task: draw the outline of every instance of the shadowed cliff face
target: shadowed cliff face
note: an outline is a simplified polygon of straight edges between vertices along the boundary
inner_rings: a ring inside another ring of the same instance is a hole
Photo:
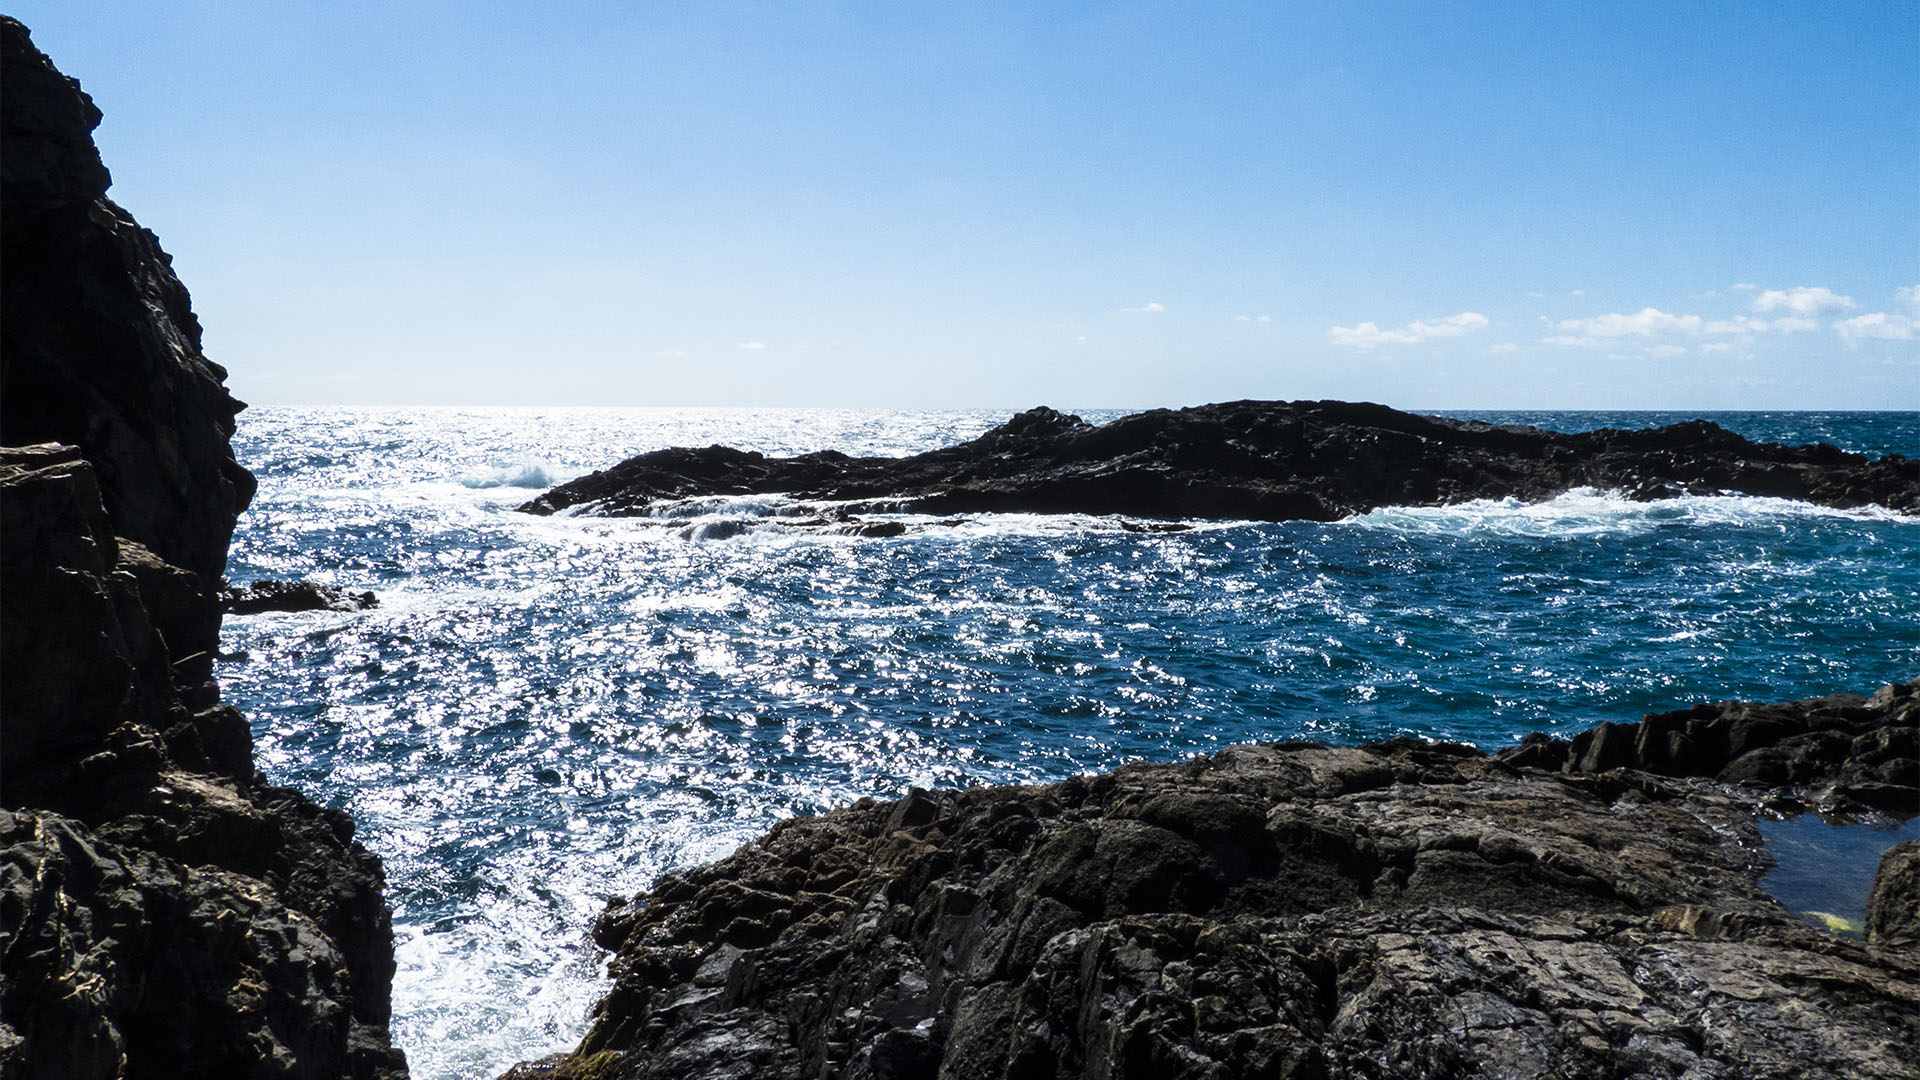
[[[1872,503],[1909,513],[1920,512],[1920,461],[1893,454],[1875,461],[1825,445],[1794,447],[1754,442],[1702,420],[1648,430],[1605,430],[1573,434],[1416,415],[1369,403],[1240,401],[1131,415],[1098,427],[1046,407],[1028,410],[970,442],[904,458],[855,458],[829,451],[782,459],[721,447],[675,448],[643,454],[551,490],[520,508],[542,514],[572,508],[609,516],[655,513],[675,500],[721,495],[777,494],[848,503],[840,512],[899,510],[924,513],[1053,512],[1263,520],[1332,520],[1387,505],[1433,505],[1483,498],[1547,499],[1575,487],[1614,489],[1640,499],[1725,492],[1799,499],[1842,508]]]
[[[234,461],[228,440],[239,405],[221,384],[227,373],[200,353],[201,329],[183,288],[155,237],[104,195],[110,180],[90,137],[101,116],[88,97],[33,46],[25,30],[12,22],[0,47],[0,98],[5,105],[0,137],[0,243],[0,320],[0,444],[64,443],[79,446],[95,472],[117,534],[139,542],[164,560],[218,583],[235,519],[253,497],[254,478]]]
[[[187,295],[152,236],[102,195],[108,180],[88,134],[100,116],[85,95],[34,48],[23,25],[0,16],[0,160],[4,161],[4,335],[0,464],[0,1076],[6,1080],[207,1077],[397,1080],[406,1062],[388,1043],[392,940],[380,862],[353,841],[352,821],[258,777],[246,718],[221,704],[211,668],[221,621],[218,587],[233,524],[254,486],[229,449],[235,410],[219,368],[203,359]]]

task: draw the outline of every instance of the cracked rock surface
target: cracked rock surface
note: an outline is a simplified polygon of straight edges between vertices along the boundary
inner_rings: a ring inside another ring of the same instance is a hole
[[[1920,956],[1909,940],[1845,938],[1795,918],[1757,886],[1767,861],[1754,821],[1767,807],[1920,808],[1920,766],[1912,749],[1920,683],[1862,698],[1842,696],[1780,706],[1729,704],[1647,718],[1612,755],[1587,753],[1603,736],[1537,741],[1501,754],[1408,739],[1347,749],[1305,744],[1239,747],[1174,765],[1138,765],[1046,786],[923,792],[785,822],[722,862],[663,877],[651,892],[610,906],[595,929],[617,976],[576,1053],[516,1067],[515,1077],[1136,1077],[1920,1077]],[[1718,777],[1746,760],[1802,762],[1790,785]],[[1913,888],[1893,882],[1875,926],[1910,926]],[[1692,723],[1696,755],[1680,770],[1651,750]],[[1838,740],[1878,758],[1800,752]]]

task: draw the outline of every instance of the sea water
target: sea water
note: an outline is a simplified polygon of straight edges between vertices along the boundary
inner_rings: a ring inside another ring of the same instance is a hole
[[[665,518],[532,517],[514,508],[546,487],[652,448],[720,443],[771,453],[907,454],[969,438],[1006,419],[1007,412],[806,410],[261,408],[242,413],[235,450],[261,481],[232,545],[232,579],[301,578],[379,593],[376,610],[229,617],[219,672],[226,696],[252,719],[263,772],[353,814],[362,841],[385,860],[397,941],[394,1033],[421,1078],[492,1077],[512,1062],[573,1044],[604,981],[586,930],[606,899],[639,891],[665,871],[718,858],[782,818],[919,787],[1048,781],[1137,760],[1170,761],[1240,742],[1304,738],[1345,744],[1403,734],[1501,748],[1536,730],[1565,736],[1598,722],[1728,698],[1786,701],[1920,675],[1920,519],[1748,497],[1706,496],[1642,503],[1587,489],[1534,505],[1508,501],[1379,510],[1333,523],[1196,522],[1187,532],[1139,533],[1103,517],[1019,515],[915,518],[898,538],[826,537],[781,524],[797,507],[773,498],[705,500]],[[1920,456],[1920,414],[1708,414],[1748,437]],[[1470,413],[1475,418],[1569,430],[1648,426],[1700,414]]]

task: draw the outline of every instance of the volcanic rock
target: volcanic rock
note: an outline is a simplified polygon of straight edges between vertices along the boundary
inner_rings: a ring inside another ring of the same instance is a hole
[[[863,801],[816,818],[789,820],[719,863],[663,876],[648,894],[610,904],[595,929],[616,978],[574,1054],[521,1067],[517,1077],[1143,1077],[1920,1077],[1920,952],[1838,936],[1793,916],[1757,885],[1768,860],[1754,822],[1774,800],[1835,800],[1870,776],[1891,788],[1920,789],[1910,735],[1916,683],[1873,696],[1690,710],[1642,721],[1643,753],[1616,762],[1588,752],[1613,736],[1536,742],[1502,754],[1406,739],[1346,749],[1301,743],[1233,748],[1176,765],[1136,765],[1044,786],[913,792],[897,803]],[[1780,749],[1797,771],[1778,788],[1748,781],[1742,761]],[[1821,732],[1870,751],[1871,763],[1797,750]],[[1657,733],[1697,732],[1679,765]]]
[[[219,368],[200,356],[198,323],[154,238],[103,196],[107,178],[89,137],[100,116],[84,93],[40,54],[19,22],[0,16],[0,158],[4,174],[4,349],[1,353],[0,542],[0,1078],[159,1079],[185,1076],[395,1080],[407,1071],[388,1034],[393,943],[380,863],[355,841],[349,819],[258,778],[247,719],[220,703],[212,668],[222,616],[216,591],[234,521],[253,491],[252,477],[234,462],[229,442],[235,409]]]
[[[1796,447],[1750,441],[1706,420],[1646,430],[1604,430],[1575,434],[1411,414],[1369,403],[1240,401],[1133,415],[1098,426],[1045,407],[1029,410],[969,442],[905,458],[854,458],[830,450],[782,459],[723,447],[674,448],[643,454],[550,490],[519,508],[539,515],[570,509],[607,516],[654,514],[678,500],[716,496],[782,494],[798,499],[846,502],[848,511],[1086,513],[1171,518],[1334,520],[1385,505],[1433,505],[1485,498],[1546,499],[1579,486],[1616,490],[1638,499],[1727,492],[1791,498],[1842,508],[1876,504],[1905,513],[1920,512],[1920,461],[1896,454],[1873,460],[1824,444]]]

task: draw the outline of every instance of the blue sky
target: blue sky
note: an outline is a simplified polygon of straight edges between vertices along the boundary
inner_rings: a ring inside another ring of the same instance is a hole
[[[159,234],[194,296],[210,356],[228,366],[236,394],[256,403],[406,403],[1146,407],[1245,397],[1372,399],[1407,408],[1920,408],[1920,4],[914,4],[178,4],[35,0],[6,6],[106,113],[97,135],[120,202]]]

